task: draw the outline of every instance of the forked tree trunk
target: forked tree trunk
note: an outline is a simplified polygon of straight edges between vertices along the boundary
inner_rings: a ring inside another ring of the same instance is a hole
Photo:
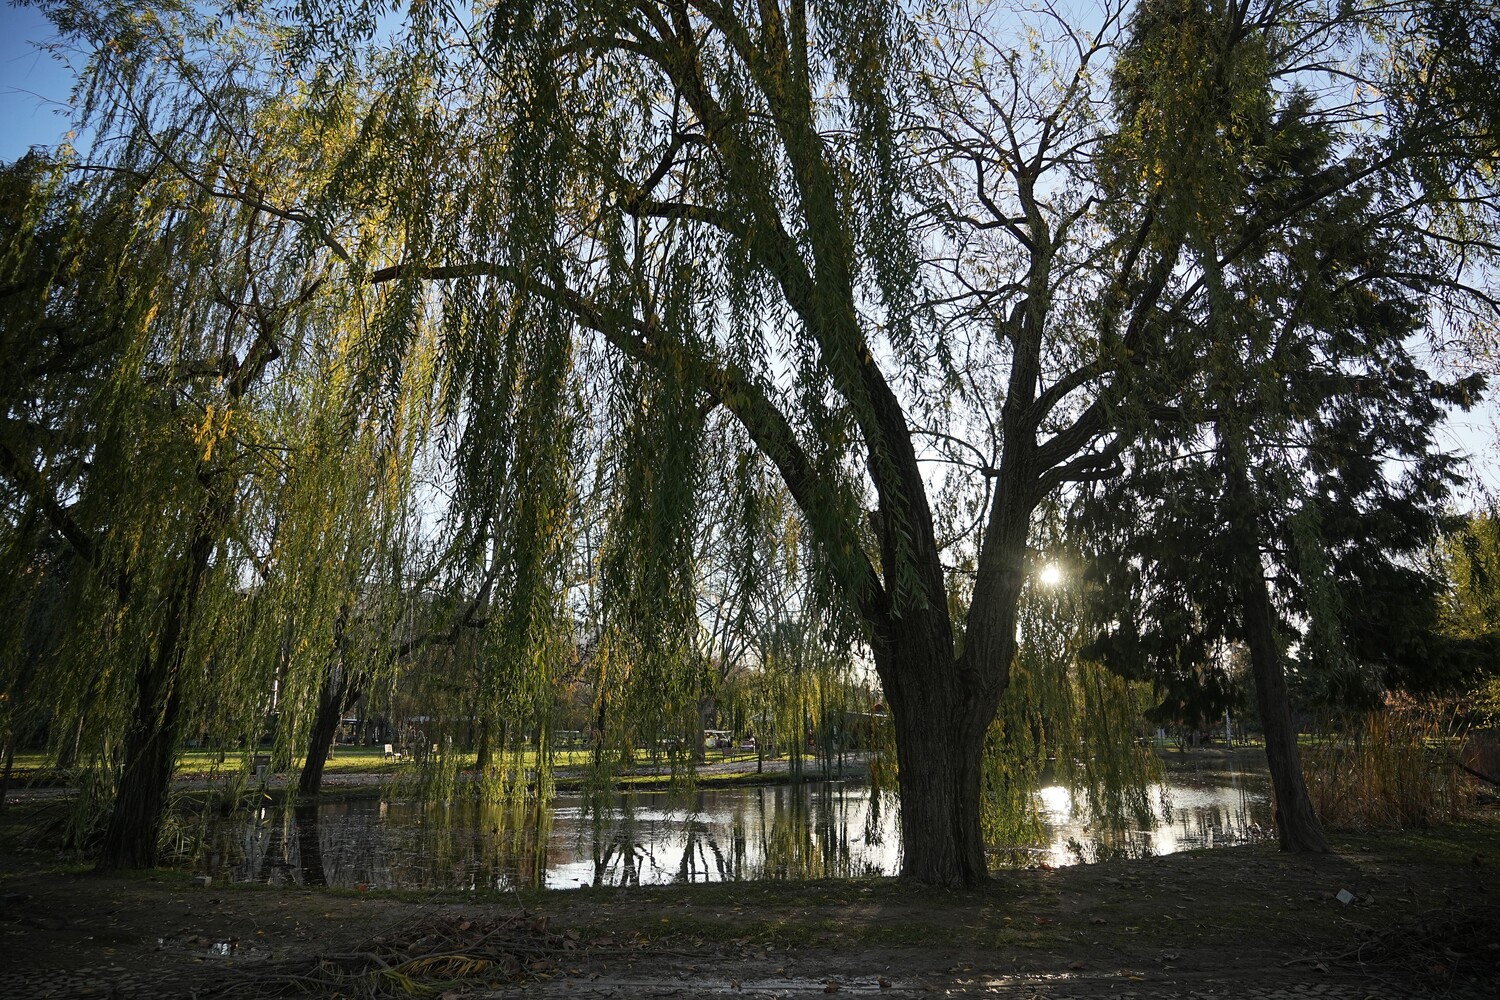
[[[877,644],[877,661],[888,658],[881,671],[892,720],[897,751],[903,845],[902,876],[931,885],[976,885],[986,880],[988,873],[982,825],[982,766],[984,739],[998,702],[998,694],[987,699],[954,659],[951,636],[936,615],[915,612],[894,623],[886,642]]]
[[[931,718],[940,717],[953,720],[973,712],[955,704],[950,712],[924,719],[925,711],[902,708],[898,699],[892,699],[891,711],[895,729],[901,806],[900,813],[903,842],[902,876],[932,885],[977,884],[988,878],[981,819],[982,815],[981,766],[984,726],[979,724],[932,725]]]
[[[1275,823],[1281,850],[1308,853],[1329,853],[1331,849],[1312,806],[1303,774],[1281,652],[1270,597],[1261,562],[1259,538],[1254,511],[1252,489],[1243,457],[1231,443],[1226,470],[1229,495],[1227,507],[1234,543],[1235,583],[1243,615],[1245,639],[1249,649],[1266,746],[1266,756],[1272,780]]]

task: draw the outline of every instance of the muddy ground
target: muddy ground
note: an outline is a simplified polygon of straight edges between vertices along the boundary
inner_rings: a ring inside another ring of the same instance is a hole
[[[1318,858],[1282,856],[1270,845],[1198,851],[1158,858],[999,874],[983,889],[951,891],[916,888],[894,879],[433,895],[196,884],[187,872],[96,875],[53,851],[24,846],[25,810],[12,807],[0,827],[0,997],[163,996],[229,997],[426,995],[445,1000],[474,996],[615,998],[821,995],[1063,997],[1500,997],[1500,815],[1492,808],[1468,823],[1432,831],[1335,836],[1337,854]]]

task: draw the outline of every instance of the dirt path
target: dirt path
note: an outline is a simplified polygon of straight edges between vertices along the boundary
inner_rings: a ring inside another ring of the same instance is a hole
[[[1351,998],[1438,995],[1493,997],[1500,982],[1499,816],[1429,834],[1389,834],[1340,838],[1334,857],[1284,857],[1265,845],[1000,875],[984,889],[949,892],[913,888],[894,880],[721,885],[431,896],[196,884],[175,871],[105,877],[61,867],[55,854],[12,850],[0,856],[0,995],[14,998],[104,996],[268,997],[295,987],[308,995],[362,995],[328,983],[317,957],[357,962],[381,953],[447,1000],[470,996],[579,998],[799,997],[833,993],[886,996]],[[462,976],[429,958],[443,934],[442,954],[489,962],[486,972]]]

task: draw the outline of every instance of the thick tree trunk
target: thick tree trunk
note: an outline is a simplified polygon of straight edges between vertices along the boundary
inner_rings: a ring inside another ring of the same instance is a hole
[[[1272,781],[1275,823],[1282,851],[1328,854],[1331,850],[1312,806],[1303,775],[1283,663],[1269,591],[1262,568],[1252,489],[1242,457],[1231,444],[1226,469],[1229,493],[1228,514],[1234,539],[1235,583],[1242,608],[1245,639],[1249,649],[1266,746],[1266,754]]]
[[[887,643],[878,644],[877,661],[888,659],[881,672],[892,718],[897,752],[903,844],[902,876],[928,884],[973,886],[986,880],[988,872],[982,826],[982,757],[985,736],[999,698],[982,698],[978,686],[967,682],[953,655],[952,644],[936,615],[916,613],[895,622]]]
[[[121,781],[106,830],[98,864],[100,870],[153,868],[158,863],[158,843],[167,805],[181,714],[180,688],[177,677],[180,657],[175,634],[169,643],[142,666],[137,676],[137,702],[135,717],[126,736]]]
[[[304,764],[299,777],[298,796],[314,796],[318,794],[331,747],[346,708],[357,698],[359,693],[341,673],[337,671],[325,678],[320,694],[316,715],[312,726]]]
[[[136,703],[133,718],[125,740],[122,774],[101,849],[98,868],[102,870],[155,868],[158,860],[158,842],[166,809],[182,721],[182,693],[180,679],[187,636],[214,544],[214,535],[201,529],[203,524],[217,524],[221,518],[208,515],[195,533],[188,549],[186,568],[178,589],[167,602],[156,652],[144,655],[136,677]]]
[[[971,885],[983,882],[988,874],[982,831],[981,768],[983,730],[975,740],[971,727],[932,725],[922,712],[899,709],[893,700],[892,709],[898,755],[903,845],[902,876],[929,884]]]

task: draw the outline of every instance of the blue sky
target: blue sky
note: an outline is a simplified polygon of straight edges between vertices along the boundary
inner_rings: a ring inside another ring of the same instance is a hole
[[[37,50],[36,43],[56,38],[50,24],[35,8],[17,8],[7,2],[0,9],[0,161],[10,162],[23,154],[34,144],[53,145],[68,131],[69,116],[67,104],[73,75],[51,55]]]

